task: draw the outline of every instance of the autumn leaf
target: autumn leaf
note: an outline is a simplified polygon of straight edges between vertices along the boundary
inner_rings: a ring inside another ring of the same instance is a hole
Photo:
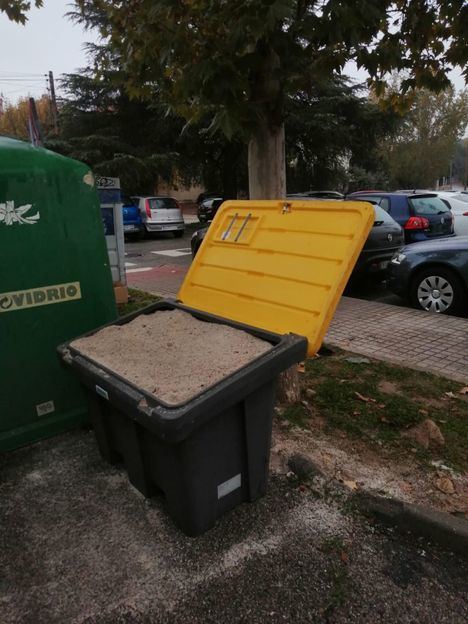
[[[370,403],[374,403],[378,402],[374,399],[369,397],[367,397],[356,391],[354,393],[357,399],[358,399],[363,402],[367,403],[372,402]]]

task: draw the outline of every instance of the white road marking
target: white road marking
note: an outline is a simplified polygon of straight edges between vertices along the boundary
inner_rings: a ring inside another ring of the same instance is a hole
[[[134,263],[128,262],[125,262],[125,266],[127,269],[127,267],[131,267],[138,266]]]
[[[146,272],[151,270],[156,267],[141,267],[139,268],[129,269],[125,272],[128,274],[131,273]]]
[[[157,255],[161,255],[171,257],[179,257],[192,254],[191,253],[191,249],[189,248],[184,248],[180,249],[176,249],[159,251],[151,251],[151,253]]]

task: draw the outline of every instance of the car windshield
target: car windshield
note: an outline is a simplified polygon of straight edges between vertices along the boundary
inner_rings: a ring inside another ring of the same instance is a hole
[[[352,196],[347,199],[349,199],[355,201],[367,201],[371,202],[375,204],[380,204],[382,197],[377,195],[370,195],[365,194],[367,195]]]
[[[149,200],[150,206],[152,210],[161,209],[177,209],[178,205],[174,199],[169,197],[167,198],[150,198]]]
[[[449,212],[450,208],[446,205],[442,199],[435,195],[433,196],[424,196],[407,198],[410,204],[414,210],[414,214],[418,216],[426,215],[435,215]]]
[[[452,195],[448,198],[450,201],[450,198],[456,199],[456,200],[464,202],[468,204],[468,193],[462,193],[458,194]]]
[[[374,205],[375,217],[375,221],[374,225],[386,224],[390,224],[395,225],[395,221],[383,208],[377,205]]]

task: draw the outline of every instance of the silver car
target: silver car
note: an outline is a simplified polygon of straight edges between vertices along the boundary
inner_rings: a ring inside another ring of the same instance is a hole
[[[178,203],[174,198],[165,196],[134,196],[132,199],[135,205],[139,207],[141,217],[145,233],[149,234],[153,232],[173,232],[175,237],[180,238],[184,233],[185,225],[181,209]]]

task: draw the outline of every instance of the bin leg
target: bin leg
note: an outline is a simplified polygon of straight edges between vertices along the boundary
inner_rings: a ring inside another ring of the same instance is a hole
[[[138,424],[121,413],[105,400],[97,396],[93,393],[89,393],[89,400],[91,420],[100,452],[103,459],[112,464],[123,462],[127,471],[130,483],[146,497],[154,495],[158,490],[149,477],[145,468],[141,446],[138,434]]]
[[[120,428],[120,442],[125,465],[129,479],[133,486],[141,492],[146,497],[150,497],[157,493],[158,489],[151,480],[145,466],[142,450],[138,434],[138,424],[122,415],[119,422]]]
[[[116,451],[111,447],[109,433],[106,426],[106,418],[110,410],[109,404],[103,399],[91,392],[87,392],[89,407],[90,417],[100,453],[102,458],[109,463],[116,464],[122,459]]]
[[[247,456],[247,461],[249,500],[253,501],[264,495],[267,487],[272,429],[272,417],[274,408],[275,382],[266,385],[245,399],[244,406],[244,417],[245,445]]]

